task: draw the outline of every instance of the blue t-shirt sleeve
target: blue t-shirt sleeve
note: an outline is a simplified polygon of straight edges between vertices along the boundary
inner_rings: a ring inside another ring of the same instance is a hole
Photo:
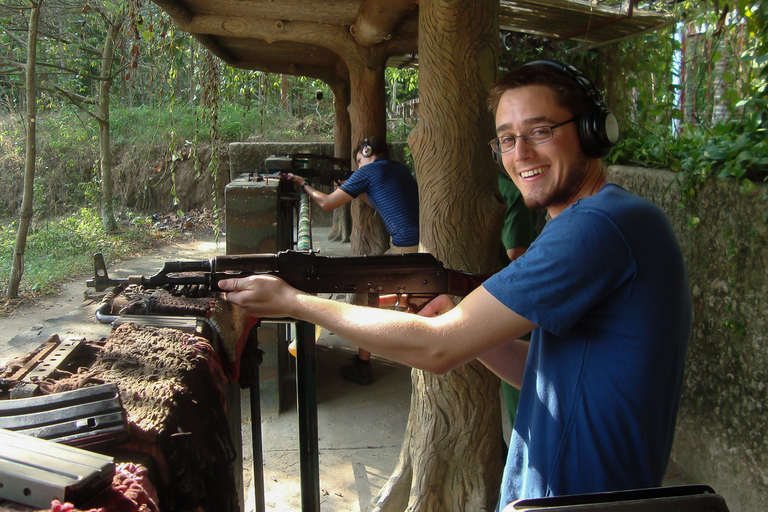
[[[367,166],[364,166],[352,173],[349,179],[344,182],[339,188],[354,198],[357,198],[360,194],[365,193],[369,186],[369,182],[368,173],[363,169]]]
[[[567,210],[548,223],[541,234],[524,255],[485,282],[483,286],[496,298],[511,310],[553,334],[563,336],[586,314],[608,314],[593,307],[612,293],[627,293],[630,287],[625,286],[632,277],[634,265],[627,243],[609,219],[599,213]],[[621,307],[622,297],[617,301],[610,301],[611,307]]]

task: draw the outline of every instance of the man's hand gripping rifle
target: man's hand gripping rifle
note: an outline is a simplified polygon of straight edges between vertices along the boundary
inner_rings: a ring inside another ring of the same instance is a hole
[[[140,285],[146,288],[164,288],[193,285],[207,287],[209,293],[221,292],[218,283],[224,279],[244,277],[256,274],[276,275],[298,290],[312,294],[369,293],[369,305],[378,307],[380,295],[394,295],[399,299],[396,308],[418,310],[439,293],[465,297],[488,277],[448,269],[431,254],[425,253],[367,256],[321,256],[316,253],[286,251],[275,254],[226,255],[200,261],[167,261],[159,272],[151,276],[132,276],[116,279],[109,277],[101,253],[94,255],[95,277],[86,281],[87,286],[102,292],[111,287],[126,284]]]
[[[320,154],[297,153],[289,156],[270,156],[264,161],[264,166],[267,171],[281,176],[287,179],[288,174],[300,176],[316,184],[331,185],[347,180],[351,176],[350,161],[343,159],[335,158]]]

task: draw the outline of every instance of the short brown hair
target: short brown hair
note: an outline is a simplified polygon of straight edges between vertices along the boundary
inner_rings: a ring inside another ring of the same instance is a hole
[[[490,89],[488,99],[489,110],[495,115],[504,92],[524,86],[539,85],[548,87],[554,92],[558,105],[568,110],[574,115],[578,115],[588,110],[593,104],[593,100],[587,97],[586,92],[574,77],[569,76],[564,72],[559,71],[553,67],[541,64],[534,64],[523,66],[509,72],[495,83]]]

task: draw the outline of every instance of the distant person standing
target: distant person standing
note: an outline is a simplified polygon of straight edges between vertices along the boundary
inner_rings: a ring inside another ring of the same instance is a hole
[[[330,194],[326,194],[313,188],[300,175],[288,174],[290,181],[303,189],[312,200],[325,211],[331,211],[351,201],[359,196],[375,209],[381,216],[391,239],[389,253],[399,254],[418,252],[419,233],[418,185],[410,171],[405,165],[389,159],[389,148],[385,141],[375,136],[359,143],[354,152],[358,168],[348,180]],[[340,373],[343,378],[364,385],[372,383],[372,375],[370,361],[370,352],[360,348],[358,354],[354,357],[350,365],[342,367]],[[360,304],[364,295],[357,294],[352,302]]]

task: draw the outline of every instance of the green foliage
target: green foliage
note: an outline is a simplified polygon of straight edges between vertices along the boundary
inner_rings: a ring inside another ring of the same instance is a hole
[[[607,157],[608,163],[667,168],[679,173],[683,192],[681,203],[688,204],[694,199],[696,185],[706,179],[723,178],[736,180],[744,193],[754,190],[754,183],[768,180],[767,134],[768,124],[768,4],[757,0],[740,0],[729,12],[723,4],[716,11],[710,2],[677,2],[675,14],[681,22],[661,30],[635,37],[619,43],[581,52],[571,42],[555,42],[541,37],[509,34],[503,41],[502,68],[514,67],[534,58],[549,58],[565,60],[589,72],[605,95],[606,103],[618,117],[622,128],[622,139]]]
[[[390,106],[418,98],[418,70],[411,68],[404,68],[400,69],[394,68],[386,68],[385,73],[385,82],[387,95],[390,99]],[[391,112],[390,116],[397,113]]]
[[[41,296],[58,291],[61,283],[76,277],[87,275],[93,270],[92,254],[101,251],[108,260],[115,261],[137,255],[162,239],[152,228],[151,219],[133,214],[126,216],[123,223],[123,231],[118,234],[108,234],[104,232],[98,210],[91,208],[83,208],[67,216],[33,222],[29,232],[24,258],[25,266],[21,287],[21,296]],[[0,224],[0,261],[11,262],[18,222],[14,221]],[[0,265],[0,282],[7,283],[10,275],[10,265]]]
[[[391,141],[406,141],[408,137],[415,125],[415,119],[411,119],[395,118],[388,123],[387,138]]]
[[[768,181],[767,104],[768,95],[766,62],[768,9],[762,2],[741,1],[735,11],[718,26],[723,11],[717,12],[699,4],[687,3],[689,28],[696,33],[690,38],[679,69],[687,81],[665,89],[654,84],[672,84],[673,56],[682,49],[670,29],[668,34],[661,33],[626,55],[626,59],[641,59],[631,63],[631,68],[645,72],[656,67],[655,75],[642,75],[635,111],[623,119],[623,140],[609,156],[611,163],[637,164],[671,169],[678,173],[681,193],[681,208],[690,209],[695,203],[696,191],[700,183],[711,178],[732,179],[738,183],[743,194],[755,191],[755,182]],[[693,228],[698,224],[698,218],[693,213],[688,221]],[[768,199],[768,193],[764,192],[763,199]]]
[[[204,128],[203,109],[194,105],[178,104],[171,109],[168,105],[128,107],[113,108],[111,126],[115,149],[123,147],[163,144],[171,138],[181,141],[194,139],[197,133],[197,140],[202,143],[211,141],[210,130]],[[228,142],[243,140],[255,132],[261,121],[261,114],[256,111],[247,111],[240,106],[228,104],[220,108],[220,124],[219,133],[222,140]],[[277,121],[270,119],[268,123],[276,125]]]
[[[70,107],[64,107],[55,113],[41,112],[37,119],[37,166],[34,188],[35,199],[33,207],[36,215],[60,215],[90,198],[86,184],[91,183],[94,177],[93,166],[98,154],[97,134],[95,127],[82,119],[77,111]],[[12,115],[0,116],[0,211],[11,213],[17,211],[21,201],[25,153],[25,133],[21,119]]]

